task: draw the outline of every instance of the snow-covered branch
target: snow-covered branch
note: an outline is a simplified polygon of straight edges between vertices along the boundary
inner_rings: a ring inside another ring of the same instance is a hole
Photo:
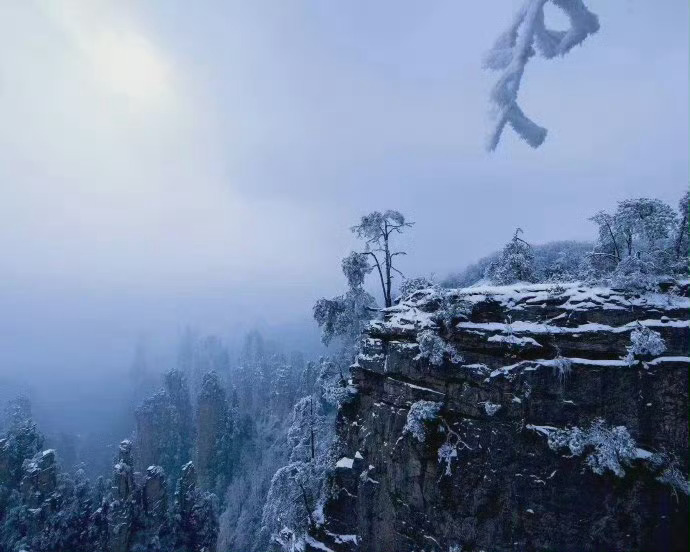
[[[496,149],[505,125],[509,124],[522,139],[535,148],[542,144],[548,131],[537,124],[524,113],[517,103],[517,96],[527,62],[538,51],[544,58],[549,59],[567,54],[574,46],[582,43],[588,36],[598,31],[599,27],[598,17],[588,10],[582,0],[526,0],[509,27],[496,41],[494,45],[484,58],[484,68],[502,72],[490,95],[494,113],[495,123],[486,147],[490,152]],[[547,29],[544,20],[544,8],[547,2],[551,2],[568,16],[571,26],[566,32]]]

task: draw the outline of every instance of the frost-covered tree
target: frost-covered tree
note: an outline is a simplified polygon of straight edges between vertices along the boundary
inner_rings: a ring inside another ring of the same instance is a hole
[[[288,431],[288,445],[291,450],[290,461],[299,461],[310,462],[314,460],[319,452],[323,452],[323,447],[328,445],[328,431],[326,415],[321,404],[315,396],[311,395],[299,400],[294,407],[291,419],[291,425]]]
[[[688,260],[690,256],[689,246],[690,236],[690,221],[689,217],[690,211],[690,194],[687,190],[678,202],[679,218],[679,223],[677,229],[674,246],[674,254],[675,270],[680,273],[687,275],[688,271]]]
[[[561,282],[572,281],[576,279],[575,274],[576,271],[571,270],[569,259],[567,255],[564,251],[561,251],[558,256],[554,261],[551,267],[543,274],[543,278],[548,281],[555,282]]]
[[[532,147],[539,147],[543,142],[547,133],[546,129],[538,125],[525,114],[517,103],[518,93],[527,63],[537,53],[547,59],[563,56],[599,29],[598,17],[589,11],[582,0],[526,0],[506,31],[499,36],[491,50],[485,55],[484,66],[488,70],[500,71],[501,75],[490,94],[495,124],[487,143],[487,148],[490,152],[496,149],[506,124],[510,125],[516,133]],[[545,26],[544,9],[548,2],[564,12],[570,20],[570,28],[565,31],[550,30]]]
[[[322,359],[320,372],[313,393],[300,399],[293,409],[287,434],[287,445],[289,452],[288,464],[277,470],[272,479],[262,516],[263,534],[284,550],[299,550],[309,529],[313,528],[319,521],[316,511],[325,498],[325,483],[334,463],[335,427],[335,417],[338,407],[352,396],[352,391],[344,379],[337,364],[327,359]]]
[[[322,330],[322,340],[327,346],[334,338],[338,338],[342,341],[343,349],[343,356],[351,357],[356,347],[365,324],[371,319],[375,304],[375,300],[363,287],[365,275],[372,270],[364,254],[353,252],[342,261],[342,268],[348,282],[348,289],[346,293],[330,299],[321,298],[315,304],[313,310],[314,318]]]
[[[296,388],[294,384],[294,376],[291,364],[284,363],[279,366],[276,371],[272,381],[270,390],[271,404],[272,408],[278,411],[288,411],[294,405]]]
[[[330,299],[322,298],[317,301],[313,309],[314,318],[322,330],[322,339],[325,344],[329,344],[336,337],[341,339],[343,346],[341,357],[349,362],[358,345],[359,338],[366,323],[371,319],[376,303],[374,299],[363,287],[366,276],[375,270],[379,278],[384,305],[386,308],[393,304],[392,291],[395,274],[403,275],[394,264],[394,259],[406,252],[391,249],[393,237],[413,225],[398,211],[389,210],[383,213],[376,211],[362,217],[359,224],[352,227],[352,232],[366,244],[362,252],[352,252],[342,260],[342,269],[348,283],[348,289],[346,293]]]
[[[652,253],[664,249],[671,235],[675,222],[675,213],[670,206],[658,199],[641,198],[621,201],[614,216],[615,225],[622,238],[623,255],[631,256],[640,252]]]
[[[502,250],[481,259],[464,270],[448,277],[440,285],[444,287],[463,287],[473,285],[485,279],[495,283],[512,283],[516,281],[543,282],[579,281],[609,285],[619,288],[640,291],[658,291],[660,282],[672,277],[687,277],[690,258],[688,240],[690,233],[688,192],[679,201],[677,214],[669,205],[658,199],[638,198],[620,201],[613,212],[599,211],[589,219],[597,226],[596,242],[561,241],[531,246],[520,239],[518,230],[512,241]]]
[[[408,222],[400,212],[393,210],[388,210],[383,213],[376,211],[370,213],[362,217],[360,223],[350,228],[354,234],[365,242],[365,248],[362,254],[367,256],[371,259],[379,277],[384,305],[389,308],[393,303],[392,290],[393,281],[396,273],[402,277],[402,273],[393,265],[395,257],[407,254],[403,251],[393,251],[392,246],[392,240],[395,235],[402,234],[405,229],[411,227],[414,223]]]
[[[287,432],[291,424],[291,413],[297,398],[313,394],[320,367],[317,363],[305,363],[303,355],[296,353],[285,354],[279,345],[266,338],[258,331],[252,331],[245,337],[236,360],[231,360],[228,378],[229,387],[228,402],[233,422],[233,435],[231,450],[232,477],[225,492],[224,510],[220,519],[219,550],[262,552],[270,549],[270,535],[261,532],[263,507],[274,475],[278,469],[288,464],[291,451],[287,444]]]
[[[513,238],[503,249],[498,257],[488,267],[485,276],[495,284],[506,285],[518,282],[533,282],[537,279],[536,274],[534,258],[532,247],[524,240],[520,236],[522,229],[518,228],[515,232]]]
[[[590,219],[598,226],[598,240],[590,256],[593,267],[601,274],[611,274],[616,286],[646,289],[656,285],[655,276],[672,273],[678,238],[676,215],[671,207],[658,199],[638,198],[619,202],[616,210],[613,214],[601,211]]]
[[[315,383],[319,374],[319,367],[315,361],[310,361],[306,363],[300,375],[298,391],[300,397],[311,394],[314,390]]]
[[[280,468],[274,475],[263,512],[263,531],[270,535],[270,539],[284,550],[288,552],[294,552],[304,549],[304,540],[309,530],[315,527],[316,523],[314,511],[317,506],[315,500],[318,496],[323,475],[317,473],[314,463],[297,461]]]
[[[595,249],[593,250],[592,255],[595,267],[599,267],[604,270],[613,270],[622,259],[622,235],[616,225],[613,215],[603,211],[599,211],[589,219],[598,226],[598,238]]]

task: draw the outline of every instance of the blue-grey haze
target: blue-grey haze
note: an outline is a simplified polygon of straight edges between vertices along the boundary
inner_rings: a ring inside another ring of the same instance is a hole
[[[0,6],[0,382],[28,382],[48,394],[56,381],[97,381],[126,371],[136,339],[147,335],[161,355],[169,355],[175,338],[187,324],[237,341],[244,330],[260,326],[303,349],[313,349],[317,337],[309,312],[316,297],[338,293],[345,286],[338,262],[355,244],[347,228],[368,210],[396,208],[417,223],[407,239],[402,269],[410,275],[445,275],[500,247],[520,225],[531,242],[593,237],[589,215],[629,196],[655,196],[675,204],[688,182],[688,3],[684,1],[591,0],[589,7],[601,17],[601,31],[562,59],[529,63],[520,96],[523,108],[550,132],[543,147],[533,151],[507,131],[495,155],[484,152],[488,90],[496,76],[481,70],[481,56],[517,9],[518,1],[253,1],[3,1]]]

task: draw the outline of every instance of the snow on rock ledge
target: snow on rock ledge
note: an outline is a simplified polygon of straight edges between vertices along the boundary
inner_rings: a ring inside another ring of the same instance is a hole
[[[355,400],[341,411],[338,428],[345,456],[338,464],[359,454],[368,460],[334,472],[332,498],[324,507],[325,523],[317,539],[337,552],[360,550],[371,552],[462,549],[502,551],[553,549],[566,552],[584,550],[683,549],[687,541],[688,407],[688,379],[690,335],[690,300],[685,296],[628,293],[608,288],[589,288],[576,283],[563,285],[531,285],[419,291],[384,312],[382,319],[371,324],[363,342],[362,353],[353,367],[353,383],[359,392]],[[658,333],[666,348],[660,355],[636,355],[632,362],[626,361],[631,333],[642,326]],[[439,403],[438,415],[426,422],[423,442],[404,430],[411,406],[420,401]],[[442,363],[419,354],[418,335],[431,331],[445,341]],[[356,542],[331,539],[327,535],[357,535]],[[562,438],[565,449],[555,444],[554,435]],[[601,461],[617,469],[598,469]]]

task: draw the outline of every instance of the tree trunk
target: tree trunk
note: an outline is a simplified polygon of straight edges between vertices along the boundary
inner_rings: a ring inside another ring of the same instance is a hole
[[[391,267],[392,259],[390,255],[389,244],[389,230],[388,230],[387,221],[384,225],[384,241],[385,263],[386,280],[385,295],[384,299],[386,308],[392,306],[391,287],[392,282],[391,279]]]
[[[607,221],[606,225],[608,229],[616,254],[617,261],[619,262],[621,261],[621,257],[618,245],[610,225]]]
[[[683,218],[680,225],[676,242],[675,253],[676,260],[680,259],[681,248],[684,234],[686,230],[687,222],[688,218],[688,214],[687,212],[683,214]]]
[[[308,500],[306,491],[301,483],[299,484],[302,494],[303,500],[305,505],[305,509],[307,513],[308,524],[311,529],[314,525],[311,513],[311,508]]]
[[[311,454],[311,458],[313,462],[315,455],[315,441],[314,424],[313,403],[313,399],[310,399],[310,434]]]

